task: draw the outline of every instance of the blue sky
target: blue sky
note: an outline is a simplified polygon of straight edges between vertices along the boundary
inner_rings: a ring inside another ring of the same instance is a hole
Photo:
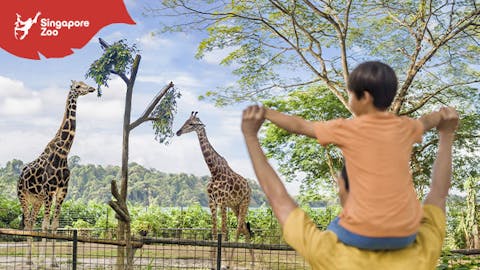
[[[127,0],[125,5],[137,25],[115,24],[103,28],[86,46],[66,58],[34,60],[22,59],[0,50],[0,147],[0,166],[15,158],[28,162],[36,158],[55,134],[63,117],[65,102],[71,80],[82,80],[91,85],[96,86],[92,79],[86,80],[84,75],[91,63],[102,54],[98,41],[98,36],[110,43],[123,38],[130,43],[136,43],[141,52],[142,59],[134,91],[132,110],[132,121],[138,117],[158,91],[172,80],[183,95],[178,103],[178,111],[174,123],[174,130],[178,129],[188,117],[191,111],[198,111],[199,118],[204,122],[210,141],[220,155],[224,156],[234,170],[247,178],[255,179],[240,130],[241,111],[247,104],[218,108],[207,101],[199,101],[197,97],[209,90],[234,83],[235,79],[231,74],[231,68],[218,65],[220,61],[226,54],[225,50],[208,53],[203,59],[199,60],[194,57],[202,33],[157,34],[160,18],[145,17],[141,14],[146,1]],[[119,78],[113,76],[108,88],[103,89],[103,95],[100,99],[94,94],[80,97],[78,101],[76,136],[70,155],[79,155],[83,164],[120,165],[122,128],[125,86]],[[146,123],[132,131],[130,138],[130,162],[136,162],[146,167],[174,173],[183,172],[201,176],[210,174],[204,162],[196,135],[192,133],[173,138],[167,147],[155,141],[151,123]],[[289,184],[289,190],[294,194],[298,192],[297,184]]]

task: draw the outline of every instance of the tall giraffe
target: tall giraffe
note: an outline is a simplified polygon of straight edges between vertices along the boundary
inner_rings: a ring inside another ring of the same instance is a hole
[[[95,91],[96,89],[82,82],[72,81],[66,103],[64,116],[60,127],[55,136],[48,144],[44,150],[37,159],[25,165],[21,172],[17,187],[17,194],[23,211],[22,222],[25,230],[32,230],[41,207],[44,206],[44,215],[42,223],[42,231],[53,230],[55,233],[59,224],[59,216],[62,204],[66,196],[70,173],[67,163],[68,154],[72,145],[75,133],[76,123],[76,116],[77,98]],[[31,256],[32,244],[30,236],[28,239],[29,247],[27,263],[32,264]],[[55,200],[55,208],[51,224],[50,219],[51,206]],[[51,264],[55,264],[54,257]]]
[[[210,143],[207,137],[204,125],[197,116],[197,112],[192,112],[190,116],[183,125],[177,132],[177,136],[194,131],[197,133],[204,159],[211,173],[211,179],[207,186],[207,190],[212,219],[212,227],[213,239],[217,240],[217,208],[220,207],[221,213],[221,231],[224,238],[227,234],[227,207],[231,208],[237,218],[236,242],[238,240],[240,233],[244,234],[247,242],[250,242],[251,232],[249,226],[246,222],[246,217],[251,197],[251,189],[246,179],[231,169],[225,159],[217,153]],[[253,264],[254,260],[253,250],[249,249]],[[233,249],[230,258],[230,262],[233,255]]]

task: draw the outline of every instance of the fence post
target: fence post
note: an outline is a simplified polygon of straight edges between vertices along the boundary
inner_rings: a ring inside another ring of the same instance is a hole
[[[221,253],[222,247],[222,235],[220,232],[217,236],[217,268],[215,269],[220,270],[221,268]]]
[[[72,259],[72,270],[76,270],[77,262],[77,242],[78,244],[77,237],[77,229],[76,229],[74,230],[73,231],[73,242]]]

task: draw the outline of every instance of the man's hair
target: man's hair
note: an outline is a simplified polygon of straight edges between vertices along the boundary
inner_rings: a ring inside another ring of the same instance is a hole
[[[373,98],[373,103],[376,108],[382,110],[387,110],[391,104],[396,94],[398,86],[397,78],[393,69],[388,65],[378,61],[369,61],[360,64],[350,73],[347,86],[349,91],[352,91],[358,99],[362,98],[366,90]]]

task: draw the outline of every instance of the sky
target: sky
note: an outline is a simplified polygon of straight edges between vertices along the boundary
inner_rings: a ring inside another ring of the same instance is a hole
[[[219,108],[208,101],[199,101],[198,96],[218,87],[233,84],[236,79],[231,73],[232,68],[218,65],[228,51],[208,52],[202,60],[194,57],[202,33],[185,33],[163,34],[158,33],[160,17],[146,17],[141,14],[147,0],[126,0],[126,7],[136,25],[114,24],[102,28],[86,46],[63,58],[32,60],[16,57],[0,49],[0,166],[13,159],[30,162],[39,155],[58,130],[64,114],[65,103],[71,80],[83,81],[92,86],[96,86],[92,79],[85,79],[85,74],[92,62],[101,56],[102,51],[98,42],[99,37],[111,43],[124,38],[130,44],[135,43],[140,50],[142,58],[134,90],[132,108],[132,123],[141,114],[154,96],[172,80],[183,96],[178,101],[178,111],[173,124],[173,131],[178,130],[193,111],[198,111],[198,116],[205,125],[208,138],[216,151],[226,159],[233,170],[249,179],[256,179],[246,150],[240,128],[242,110],[249,104],[241,104]],[[122,126],[124,107],[125,84],[118,76],[113,76],[108,88],[102,88],[102,97],[98,99],[96,92],[79,98],[77,109],[77,129],[70,156],[76,155],[81,158],[80,164],[121,165]],[[196,134],[191,133],[173,137],[167,146],[154,141],[154,133],[150,123],[145,123],[131,131],[129,161],[138,163],[146,167],[169,173],[186,173],[201,176],[210,174],[203,158]],[[286,185],[293,196],[298,193],[298,184]]]

